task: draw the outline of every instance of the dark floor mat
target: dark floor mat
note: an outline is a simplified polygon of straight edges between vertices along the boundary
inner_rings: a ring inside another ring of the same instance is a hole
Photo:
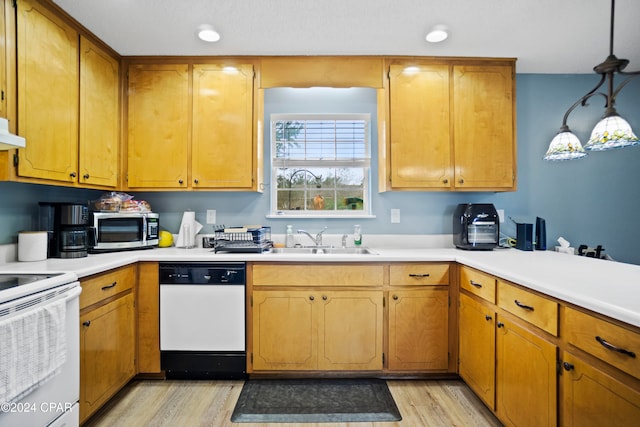
[[[398,421],[402,418],[385,381],[376,379],[301,379],[279,380],[260,379],[246,381],[240,394],[231,418],[232,422],[243,423],[280,422],[284,423],[327,422],[357,422]]]

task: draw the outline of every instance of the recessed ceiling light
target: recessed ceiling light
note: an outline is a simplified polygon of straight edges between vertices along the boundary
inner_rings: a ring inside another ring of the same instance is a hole
[[[219,33],[215,30],[213,26],[208,24],[204,24],[199,26],[196,33],[199,38],[204,41],[209,42],[215,42],[219,41],[221,37]]]
[[[443,42],[448,36],[448,28],[444,25],[435,25],[429,32],[426,36],[426,41],[433,43]]]

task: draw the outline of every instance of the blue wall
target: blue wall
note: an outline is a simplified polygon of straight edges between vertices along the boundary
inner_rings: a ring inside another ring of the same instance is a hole
[[[327,224],[331,234],[350,233],[356,220],[362,225],[364,234],[439,234],[451,232],[451,213],[457,203],[482,202],[493,203],[518,222],[534,222],[536,215],[547,219],[548,246],[553,246],[560,235],[576,246],[586,244],[594,247],[600,243],[609,255],[620,261],[640,264],[640,229],[636,217],[640,211],[640,147],[591,154],[583,159],[566,162],[546,162],[541,159],[559,127],[565,110],[597,83],[597,75],[540,75],[517,74],[518,191],[506,193],[461,193],[397,192],[377,193],[376,143],[372,148],[374,166],[372,170],[372,201],[375,218],[354,220],[328,219],[269,219],[265,217],[270,207],[268,186],[263,194],[235,192],[195,192],[135,193],[136,198],[148,200],[161,215],[161,227],[177,233],[183,210],[190,209],[196,211],[196,218],[204,225],[206,209],[217,209],[217,223],[230,225],[263,223],[272,226],[274,233],[284,233],[286,223],[315,232]],[[17,231],[30,227],[35,219],[38,200],[73,200],[95,198],[100,192],[15,183],[0,183],[0,192],[3,202],[0,206],[0,243],[15,242]],[[569,125],[584,143],[604,110],[602,97],[593,97],[588,107],[576,109],[569,119]],[[630,122],[636,133],[640,133],[640,78],[624,88],[617,101],[618,112]],[[287,105],[308,111],[327,108],[324,102],[315,99],[308,103],[292,98]],[[283,108],[281,94],[276,94],[264,108],[267,113]],[[390,224],[390,208],[401,209],[401,224]],[[364,95],[356,109],[376,109],[368,95]],[[502,231],[510,236],[515,234],[515,225],[508,219],[502,226]],[[351,111],[345,100],[336,100],[342,109]],[[267,182],[271,172],[266,166],[265,174]],[[211,232],[211,226],[205,225],[204,232]],[[265,159],[270,158],[265,150]]]

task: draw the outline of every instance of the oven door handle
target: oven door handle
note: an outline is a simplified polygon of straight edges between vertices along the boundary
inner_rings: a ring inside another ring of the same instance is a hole
[[[78,297],[82,293],[82,289],[81,286],[77,286],[67,291],[65,295],[65,300],[68,301]]]

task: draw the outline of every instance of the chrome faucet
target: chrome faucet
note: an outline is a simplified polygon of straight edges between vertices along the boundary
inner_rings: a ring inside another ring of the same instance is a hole
[[[326,231],[328,227],[324,227],[324,229],[318,233],[315,237],[306,231],[298,228],[297,233],[300,234],[304,234],[306,235],[314,242],[315,246],[322,246],[322,234]]]
[[[342,248],[346,248],[347,244],[347,240],[348,236],[347,234],[343,234],[342,237]]]

